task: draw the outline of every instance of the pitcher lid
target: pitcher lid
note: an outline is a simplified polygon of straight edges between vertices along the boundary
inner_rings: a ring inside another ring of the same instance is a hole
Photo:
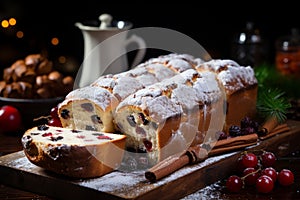
[[[111,31],[120,30],[126,30],[131,28],[132,27],[132,23],[127,21],[123,21],[113,20],[113,18],[110,14],[104,13],[99,16],[98,20],[91,20],[82,22],[76,22],[75,25],[79,28],[85,30],[98,30],[96,31],[103,30],[113,30]]]

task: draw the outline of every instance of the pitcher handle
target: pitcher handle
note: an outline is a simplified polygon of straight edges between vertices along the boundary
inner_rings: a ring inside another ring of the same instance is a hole
[[[143,59],[145,55],[146,51],[146,44],[144,40],[140,37],[134,34],[130,36],[126,41],[126,46],[130,44],[131,43],[136,43],[138,47],[137,48],[136,47],[137,51],[135,58],[133,60],[132,64],[130,68],[132,68],[139,64]]]

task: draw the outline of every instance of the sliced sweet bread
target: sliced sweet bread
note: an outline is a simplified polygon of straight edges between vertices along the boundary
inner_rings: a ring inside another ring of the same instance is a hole
[[[140,90],[124,99],[117,107],[114,117],[114,121],[119,130],[127,136],[126,147],[137,152],[147,152],[149,157],[149,161],[152,165],[168,156],[184,151],[188,147],[193,144],[199,144],[203,142],[209,129],[215,135],[216,131],[222,130],[224,123],[225,114],[223,104],[224,102],[222,90],[217,81],[215,73],[209,71],[200,73],[193,69],[189,69],[169,79],[164,80]]]
[[[69,127],[79,129],[88,129],[109,132],[115,131],[115,127],[113,125],[113,117],[112,115],[118,103],[131,94],[145,87],[172,77],[188,69],[193,69],[197,63],[193,61],[193,57],[185,54],[168,54],[170,55],[161,56],[155,59],[151,59],[131,70],[121,73],[113,75],[105,75],[100,77],[89,86],[82,88],[76,90],[67,95],[65,100],[59,105],[58,114],[63,127]],[[93,110],[97,111],[95,114],[82,108],[82,104],[86,105],[88,104],[93,105]],[[111,102],[107,108],[105,105],[103,109],[103,103]],[[95,92],[97,87],[102,88]],[[101,101],[98,101],[99,97],[101,97]],[[110,95],[107,94],[109,91]]]
[[[118,134],[100,132],[83,130],[77,130],[65,128],[42,125],[27,130],[22,137],[22,145],[26,156],[30,162],[38,166],[54,173],[74,178],[89,178],[98,177],[118,169],[122,161],[124,153],[125,143],[126,136]]]
[[[68,94],[63,102],[58,105],[58,115],[60,119],[62,126],[66,128],[78,129],[98,131],[110,132],[114,131],[114,127],[112,115],[113,110],[117,106],[119,102],[117,98],[107,90],[100,87],[88,86],[74,90]]]

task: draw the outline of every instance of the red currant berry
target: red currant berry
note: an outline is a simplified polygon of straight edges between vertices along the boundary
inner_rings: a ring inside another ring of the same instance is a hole
[[[50,114],[52,118],[59,119],[58,112],[58,106],[53,107],[50,111]]]
[[[294,175],[290,170],[286,169],[282,169],[278,174],[278,181],[280,185],[285,186],[291,185],[294,181]]]
[[[258,164],[258,160],[257,156],[253,153],[247,153],[243,155],[242,156],[242,161],[241,161],[243,166],[246,168],[253,167],[251,168],[256,168]]]
[[[62,127],[61,121],[57,118],[51,118],[48,122],[48,124],[49,126]]]
[[[235,169],[239,172],[238,173],[242,174],[243,172],[246,168],[243,166],[242,161],[242,157],[239,157],[237,160],[237,164],[236,165],[237,169]]]
[[[226,188],[231,192],[235,192],[235,193],[240,191],[241,190],[243,186],[243,182],[241,178],[239,176],[233,175],[229,177],[226,182]]]
[[[256,190],[260,193],[268,193],[272,191],[274,187],[274,183],[272,179],[269,176],[263,175],[259,177],[256,182]]]
[[[261,156],[261,163],[263,166],[264,167],[270,167],[274,166],[274,165],[276,161],[276,156],[271,152],[263,152],[263,154]]]
[[[270,167],[266,168],[265,168],[261,171],[261,175],[266,175],[270,177],[273,181],[275,183],[277,179],[277,174],[278,174],[276,170],[274,168]]]
[[[243,177],[245,177],[245,179],[244,180],[246,185],[255,185],[256,183],[257,178],[261,175],[260,174],[255,168],[246,168],[243,172]]]

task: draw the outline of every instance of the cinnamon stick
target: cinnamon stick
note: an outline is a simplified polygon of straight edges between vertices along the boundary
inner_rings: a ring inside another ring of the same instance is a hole
[[[278,125],[275,129],[274,127],[273,131],[265,135],[259,137],[259,139],[264,140],[273,136],[279,134],[286,132],[290,130],[290,127],[286,124],[280,124],[282,125]]]
[[[165,160],[164,160],[145,172],[145,176],[149,181],[154,182],[168,175],[181,168],[189,163],[189,157],[186,155],[182,155],[184,156],[175,157],[171,156]]]
[[[239,145],[242,144],[246,144],[254,142],[257,142],[258,136],[257,134],[249,134],[247,135],[246,135],[235,137],[225,139],[221,140],[218,140],[213,148],[213,149],[226,147],[231,146]]]
[[[248,135],[240,136],[217,141],[214,146],[210,152],[208,152],[203,148],[199,145],[194,146],[189,148],[185,153],[171,156],[164,160],[160,162],[145,172],[145,176],[149,181],[154,182],[164,177],[189,164],[194,164],[202,161],[206,159],[207,157],[242,148],[256,144],[258,140],[258,134],[250,134]],[[264,128],[268,131],[267,135],[263,137],[259,137],[260,139],[264,139],[280,133],[282,133],[290,130],[287,124],[282,124],[278,125],[278,121],[273,121],[274,119],[268,121],[264,124]]]
[[[243,144],[240,144],[232,146],[228,146],[220,148],[213,149],[209,152],[209,156],[212,156],[220,154],[231,151],[244,148],[249,146],[257,144],[257,141],[253,142],[251,142]]]
[[[262,127],[262,129],[261,129],[259,134],[262,135],[266,135],[271,132],[272,132],[275,127],[279,125],[279,123],[276,117],[275,116],[271,116],[273,117],[268,118],[264,123]]]
[[[189,164],[194,164],[200,162],[204,160],[209,156],[214,155],[232,150],[245,147],[256,143],[258,138],[257,134],[253,134],[249,135],[241,136],[226,139],[218,141],[211,151],[209,152],[205,149],[200,146],[202,145],[197,145],[189,148],[184,154],[180,155],[175,155],[171,156],[160,162],[145,172],[145,176],[149,181],[154,182],[164,177]]]
[[[190,147],[186,152],[186,153],[180,156],[176,155],[174,156],[170,156],[164,160],[160,162],[145,172],[145,176],[149,181],[154,182],[170,174],[188,164],[191,164],[202,161],[206,159],[208,154],[206,150],[202,148],[199,145],[194,147]]]

